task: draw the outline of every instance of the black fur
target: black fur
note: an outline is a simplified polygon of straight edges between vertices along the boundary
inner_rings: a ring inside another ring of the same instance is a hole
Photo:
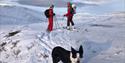
[[[71,51],[66,50],[63,48],[59,46],[58,46],[54,48],[52,52],[52,55],[53,63],[58,63],[60,60],[64,63],[71,63],[70,57],[70,53],[72,53],[74,55],[71,57],[76,58],[77,55],[75,54],[79,53],[80,54],[80,58],[84,57],[83,56],[83,50],[82,46],[80,46],[79,51],[77,51],[71,47]],[[79,63],[79,62],[78,61],[78,63]]]

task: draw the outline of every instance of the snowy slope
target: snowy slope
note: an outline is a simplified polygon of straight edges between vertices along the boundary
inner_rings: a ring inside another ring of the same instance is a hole
[[[40,22],[46,19],[45,18],[44,16],[43,18],[43,13],[37,12],[33,10],[26,8],[18,6],[13,5],[13,6],[6,5],[4,6],[0,6],[0,24],[19,24],[17,23],[21,24],[32,23]]]
[[[84,48],[84,58],[81,59],[81,63],[124,63],[125,61],[124,59],[125,57],[125,15],[122,11],[120,14],[118,13],[111,14],[109,15],[95,16],[87,15],[80,13],[81,14],[76,14],[74,19],[76,30],[72,31],[68,31],[68,30],[61,28],[64,27],[66,24],[66,20],[64,19],[66,18],[62,19],[64,17],[59,16],[56,17],[60,19],[54,21],[54,29],[51,33],[47,33],[46,31],[47,25],[46,19],[42,19],[44,20],[42,22],[41,19],[39,12],[37,12],[27,8],[15,6],[10,8],[11,7],[6,6],[4,7],[0,7],[0,53],[0,63],[52,63],[51,53],[53,48],[56,46],[60,46],[66,48],[64,49],[70,50],[71,48],[71,46],[76,49],[78,49],[81,44]],[[11,24],[8,25],[8,20]],[[59,26],[55,25],[56,23],[60,25]],[[11,34],[15,32],[18,31],[17,33],[13,34]],[[14,22],[14,24],[10,22],[10,21]],[[15,24],[21,24],[19,25],[13,25]],[[8,12],[10,12],[11,10],[12,14]],[[29,16],[33,18],[31,18],[27,17]],[[24,22],[26,21],[27,23]],[[40,20],[41,22],[39,23]],[[14,20],[15,18],[15,22]]]

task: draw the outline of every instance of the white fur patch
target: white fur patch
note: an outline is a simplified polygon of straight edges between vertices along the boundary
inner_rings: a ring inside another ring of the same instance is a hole
[[[72,55],[74,54],[70,53],[70,57],[71,63],[78,63],[76,62],[80,61],[80,54],[79,53],[75,54],[77,55],[76,58],[73,58]]]

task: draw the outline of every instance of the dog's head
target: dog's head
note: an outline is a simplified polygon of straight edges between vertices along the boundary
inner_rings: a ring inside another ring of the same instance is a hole
[[[84,47],[80,46],[79,51],[77,51],[73,48],[71,46],[70,58],[71,63],[80,63],[80,58],[84,57],[83,56],[83,48]]]

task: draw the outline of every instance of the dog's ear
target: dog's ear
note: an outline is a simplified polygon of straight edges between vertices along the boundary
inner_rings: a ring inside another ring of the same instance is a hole
[[[71,47],[72,54],[73,53],[77,52],[76,51],[75,49]]]
[[[77,57],[76,53],[78,52],[73,48],[71,46],[71,50],[72,58],[76,58]]]
[[[83,58],[83,51],[84,53],[83,49],[82,44],[79,49],[80,57],[81,58]]]

